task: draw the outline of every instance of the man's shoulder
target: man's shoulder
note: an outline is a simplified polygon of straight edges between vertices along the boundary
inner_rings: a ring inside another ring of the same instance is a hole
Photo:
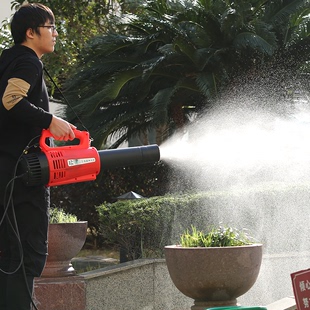
[[[22,63],[22,62],[26,63],[30,63],[42,69],[43,65],[40,59],[35,55],[31,53],[27,52],[25,53],[19,54],[16,58],[16,62],[18,63]]]
[[[42,62],[41,61],[37,56],[35,52],[31,49],[25,46],[21,45],[17,45],[12,48],[12,52],[14,51],[15,60],[17,64],[27,63],[30,64],[35,65],[38,69],[42,70],[43,66]]]

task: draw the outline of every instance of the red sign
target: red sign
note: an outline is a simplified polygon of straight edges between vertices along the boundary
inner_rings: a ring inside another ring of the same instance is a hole
[[[296,304],[298,310],[310,310],[310,269],[306,269],[308,270],[302,270],[291,274],[291,276],[293,288]]]

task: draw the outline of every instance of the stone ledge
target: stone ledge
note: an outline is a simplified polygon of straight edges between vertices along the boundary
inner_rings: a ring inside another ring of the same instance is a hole
[[[297,309],[295,299],[294,297],[287,297],[282,299],[281,299],[272,303],[268,305],[267,304],[267,309],[270,310],[293,310]]]
[[[112,265],[116,265],[119,264],[119,260],[112,258],[107,258],[100,256],[88,256],[86,257],[77,257],[73,258],[71,262],[73,267],[77,272],[78,274],[89,271],[103,268],[108,267]]]
[[[115,265],[112,265],[104,268],[86,272],[80,274],[80,276],[84,278],[86,280],[103,276],[107,276],[111,274],[116,274],[122,271],[131,270],[129,269],[135,268],[139,268],[142,266],[148,265],[152,265],[156,263],[163,263],[166,261],[163,259],[140,259],[138,260],[130,261],[128,262]]]

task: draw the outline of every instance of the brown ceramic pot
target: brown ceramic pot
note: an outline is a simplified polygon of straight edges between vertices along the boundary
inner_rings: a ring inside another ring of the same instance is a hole
[[[238,297],[246,293],[254,284],[258,276],[262,259],[262,244],[252,244],[254,245],[227,247],[200,247],[186,248],[179,246],[165,246],[165,258],[170,276],[173,282],[180,292],[195,300],[192,310],[201,310],[209,307],[228,306],[236,306]]]
[[[84,244],[86,239],[87,229],[87,221],[80,221],[82,222],[50,224],[49,223],[48,243],[48,255],[46,264],[41,277],[61,277],[75,275],[76,273],[71,263],[72,258],[76,256],[82,248]]]

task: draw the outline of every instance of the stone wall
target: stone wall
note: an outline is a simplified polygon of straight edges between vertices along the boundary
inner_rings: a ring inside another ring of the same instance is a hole
[[[175,287],[170,278],[164,259],[150,259],[148,260],[138,260],[84,273],[80,275],[84,277],[86,285],[86,310],[167,310],[188,310],[194,301],[180,293]]]
[[[35,282],[35,300],[39,310],[190,310],[194,300],[185,296],[177,290],[170,278],[164,259],[142,259],[111,266],[87,272],[75,276],[60,278],[38,278]],[[309,260],[309,252],[303,258],[300,254],[295,256],[271,257],[267,256],[263,257],[262,269],[258,278],[252,289],[238,299],[239,303],[244,306],[267,306],[267,310],[295,310],[296,306],[289,278],[291,270],[284,268],[288,261],[294,261],[296,265],[294,271],[297,271],[299,267],[305,267],[300,263]],[[280,286],[277,287],[279,276],[284,273],[286,281],[282,281]],[[275,296],[279,297],[269,302],[264,302]],[[270,270],[274,276],[270,280]],[[275,292],[267,298],[269,292]]]

